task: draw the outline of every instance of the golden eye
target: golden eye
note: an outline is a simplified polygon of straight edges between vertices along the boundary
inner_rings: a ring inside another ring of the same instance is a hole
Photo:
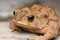
[[[28,20],[29,22],[33,22],[34,21],[34,17],[35,16],[32,15],[28,16]]]

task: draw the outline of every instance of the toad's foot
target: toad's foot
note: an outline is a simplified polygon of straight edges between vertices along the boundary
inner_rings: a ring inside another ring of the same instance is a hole
[[[12,28],[12,33],[14,31],[18,31],[22,32],[22,30],[17,28],[14,22],[14,20],[11,20],[10,25],[11,30]]]
[[[47,40],[42,36],[34,36],[29,38],[27,39],[29,40]]]

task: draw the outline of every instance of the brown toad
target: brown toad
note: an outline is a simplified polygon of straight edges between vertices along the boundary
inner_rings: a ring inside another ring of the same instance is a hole
[[[27,7],[20,9],[16,9],[13,14],[14,14],[14,16],[12,20],[11,21],[10,26],[12,30],[19,30],[20,32],[21,28],[27,31],[28,31],[35,33],[42,34],[44,35],[38,36],[37,36],[29,38],[29,40],[48,40],[52,39],[52,38],[57,36],[59,33],[59,17],[58,17],[53,9],[47,6],[45,7],[46,6],[42,6],[40,5],[36,4],[31,7]]]

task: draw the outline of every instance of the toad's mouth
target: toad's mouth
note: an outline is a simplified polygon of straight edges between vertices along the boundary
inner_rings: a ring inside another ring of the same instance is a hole
[[[17,29],[18,28],[19,30],[19,28],[25,31],[35,33],[39,34],[41,32],[38,32],[42,29],[35,27],[34,27],[26,23],[19,21],[15,23],[17,24],[15,25],[18,25]]]
[[[34,27],[28,24],[29,23],[25,23],[23,22],[20,21],[16,22],[16,24],[17,25],[24,28],[34,30],[38,29],[36,30],[42,30],[40,28]]]
[[[41,30],[45,29],[43,28],[34,27],[30,25],[27,23],[25,23],[20,21],[16,22],[15,20],[15,24],[16,24],[18,29],[20,29],[30,32],[34,33],[38,33],[39,35],[40,31]]]

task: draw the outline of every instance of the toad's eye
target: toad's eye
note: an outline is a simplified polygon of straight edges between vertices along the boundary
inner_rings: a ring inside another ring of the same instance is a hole
[[[34,16],[33,15],[29,15],[31,16],[27,16],[29,17],[27,18],[29,22],[33,22],[34,20]]]
[[[15,11],[13,11],[13,15],[15,15]]]

